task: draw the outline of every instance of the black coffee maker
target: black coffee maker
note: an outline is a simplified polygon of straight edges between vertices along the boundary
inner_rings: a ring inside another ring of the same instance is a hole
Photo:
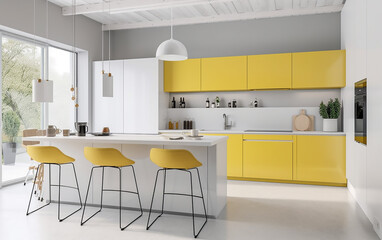
[[[88,129],[87,122],[76,122],[75,127],[77,132],[77,136],[86,136],[86,134],[88,131]]]

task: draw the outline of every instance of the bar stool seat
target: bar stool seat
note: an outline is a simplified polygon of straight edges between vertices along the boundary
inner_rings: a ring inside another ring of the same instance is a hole
[[[164,149],[152,148],[150,154],[151,160],[158,166],[162,168],[171,169],[184,169],[184,170],[196,168],[202,166],[202,162],[201,164],[189,151],[181,149]]]
[[[200,177],[198,167],[202,166],[202,163],[197,160],[189,151],[181,149],[166,149],[152,148],[150,154],[151,161],[161,168],[157,171],[151,203],[146,227],[147,231],[154,223],[157,219],[163,215],[164,211],[164,205],[165,195],[173,195],[186,196],[191,197],[192,214],[193,232],[194,237],[197,238],[199,234],[204,227],[207,222],[207,214],[206,209]],[[170,192],[166,192],[166,176],[167,172],[172,170],[176,170],[185,172],[189,173],[190,179],[190,190],[191,194],[177,193]],[[158,178],[159,172],[164,171],[164,177],[162,197],[162,207],[161,212],[150,224],[150,219],[154,198]],[[196,231],[195,224],[194,198],[198,198],[202,200],[204,210],[204,214],[205,220],[199,230],[200,231]],[[197,173],[201,195],[194,195],[193,190],[192,171],[190,170],[195,170]]]
[[[89,160],[94,166],[91,171],[88,187],[85,200],[84,207],[81,220],[81,225],[85,224],[89,220],[102,210],[103,206],[103,192],[108,191],[115,191],[119,192],[119,226],[122,231],[143,215],[143,212],[136,178],[135,171],[133,165],[135,162],[130,159],[125,157],[121,152],[116,149],[112,148],[102,148],[84,147],[84,154],[87,160]],[[99,210],[85,220],[84,221],[85,210],[92,178],[93,170],[98,168],[102,169],[101,199],[100,208]],[[129,193],[137,195],[140,208],[140,215],[126,225],[122,227],[122,193]],[[105,168],[113,168],[119,170],[119,190],[111,189],[104,189],[104,172]],[[131,167],[135,182],[136,192],[122,190],[122,167]]]
[[[51,146],[27,146],[27,152],[32,159],[40,163],[37,168],[37,172],[34,179],[32,190],[28,206],[26,215],[28,215],[39,210],[44,207],[48,206],[51,202],[51,186],[58,187],[58,219],[60,222],[66,219],[77,212],[82,209],[82,204],[78,182],[74,164],[72,163],[76,160],[61,152],[58,148]],[[49,199],[48,203],[41,207],[30,212],[29,211],[32,197],[36,183],[36,179],[38,175],[39,171],[43,170],[44,165],[49,165]],[[60,212],[61,200],[61,187],[76,189],[78,192],[80,208],[71,213],[63,218],[60,217],[61,211]],[[61,185],[61,165],[71,164],[73,169],[74,174],[76,183],[76,187]],[[51,165],[57,165],[59,168],[59,181],[58,185],[51,183]]]

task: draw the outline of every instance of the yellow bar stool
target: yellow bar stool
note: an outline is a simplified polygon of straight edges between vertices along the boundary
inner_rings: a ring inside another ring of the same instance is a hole
[[[66,219],[71,216],[77,212],[82,209],[82,204],[78,182],[75,167],[73,163],[76,160],[61,152],[58,148],[50,146],[27,146],[27,152],[32,159],[40,163],[37,168],[37,172],[34,179],[31,195],[30,197],[26,215],[28,215],[39,210],[44,207],[48,206],[51,202],[51,186],[58,187],[58,219],[60,222]],[[36,179],[40,171],[43,171],[43,167],[46,165],[50,166],[49,167],[49,199],[48,203],[30,212],[30,208],[31,202],[32,197],[36,183]],[[80,208],[71,213],[62,219],[60,215],[61,197],[61,187],[76,189],[78,193]],[[61,167],[68,164],[72,166],[76,183],[76,187],[61,185]],[[51,183],[51,165],[55,165],[59,167],[59,181],[58,185]]]
[[[103,204],[103,192],[108,191],[119,192],[119,226],[122,231],[142,216],[143,212],[139,192],[135,172],[133,165],[135,162],[125,157],[121,152],[116,149],[112,148],[101,148],[85,147],[84,152],[85,157],[93,164],[97,166],[92,167],[91,174],[90,173],[89,183],[86,195],[83,212],[81,220],[81,225],[85,224],[89,220],[102,210]],[[100,209],[84,221],[85,210],[90,186],[94,169],[97,168],[102,169],[101,199]],[[122,226],[122,192],[127,193],[135,194],[137,195],[140,208],[140,215],[123,227]],[[119,190],[111,189],[104,189],[104,172],[105,168],[113,168],[119,170]],[[136,192],[122,190],[122,167],[131,167],[135,182]]]
[[[207,222],[207,215],[206,208],[204,200],[203,192],[198,167],[203,166],[190,152],[186,150],[176,149],[163,149],[153,148],[150,153],[150,157],[153,163],[162,168],[157,171],[151,203],[149,213],[146,229],[148,230],[158,218],[162,216],[164,211],[164,205],[165,195],[174,195],[187,196],[191,197],[192,214],[193,232],[194,237],[197,238],[199,234]],[[166,186],[166,177],[167,171],[171,170],[176,170],[185,172],[189,173],[190,179],[190,190],[191,194],[175,193],[170,192],[166,192],[165,188]],[[164,179],[162,197],[162,207],[161,212],[150,224],[150,219],[154,198],[158,178],[159,172],[164,171]],[[203,224],[197,233],[196,232],[195,225],[194,198],[200,198],[202,201],[204,209],[205,220]],[[193,193],[192,174],[191,170],[196,170],[199,182],[201,196],[194,195]]]

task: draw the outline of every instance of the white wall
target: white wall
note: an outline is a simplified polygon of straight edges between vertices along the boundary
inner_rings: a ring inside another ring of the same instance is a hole
[[[315,130],[322,131],[322,127],[323,121],[319,114],[319,107],[286,107],[278,108],[274,107],[266,108],[262,107],[263,108],[188,108],[168,109],[168,121],[180,121],[180,128],[182,128],[184,120],[190,120],[194,121],[193,128],[204,130],[224,130],[224,123],[223,114],[228,115],[228,121],[233,123],[231,130],[236,130],[240,131],[247,130],[292,130],[292,121],[293,115],[298,115],[301,109],[305,109],[307,114],[315,116]]]
[[[318,107],[321,101],[327,102],[330,98],[334,99],[337,98],[341,99],[341,89],[317,89],[313,90],[281,90],[259,91],[250,91],[228,92],[208,92],[186,93],[170,93],[170,102],[174,96],[178,104],[179,102],[179,98],[184,96],[187,107],[196,108],[204,108],[207,96],[211,102],[215,100],[216,96],[219,96],[222,107],[226,107],[229,101],[236,100],[238,104],[238,107],[249,107],[251,101],[257,99],[261,107]]]
[[[341,15],[342,27],[342,48],[347,50],[347,87],[343,89],[342,94],[344,104],[344,129],[347,134],[347,176],[349,183],[349,188],[359,204],[373,224],[378,235],[382,237],[381,225],[382,223],[382,172],[382,125],[382,71],[380,58],[382,55],[382,14],[379,13],[382,8],[382,1],[378,0],[347,0]],[[368,78],[367,93],[367,123],[368,145],[364,146],[354,142],[354,83],[366,77]]]

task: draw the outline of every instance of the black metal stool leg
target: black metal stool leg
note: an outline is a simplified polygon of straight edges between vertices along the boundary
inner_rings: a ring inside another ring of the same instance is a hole
[[[195,234],[194,232],[194,237],[197,238],[199,234],[202,230],[206,224],[207,222],[207,218],[208,220],[207,214],[204,198],[202,186],[200,178],[200,176],[198,168],[196,168],[197,173],[198,177],[199,185],[200,187],[201,197],[204,209],[205,216],[205,220],[202,226],[196,235]],[[195,233],[195,229],[194,227],[194,231]]]
[[[80,193],[78,181],[76,171],[73,163],[71,163],[72,165],[75,178],[77,189],[79,198],[80,206],[80,210],[82,207],[82,201]]]
[[[147,231],[159,217],[162,216],[163,212],[158,216],[154,219],[154,220],[150,225],[150,218],[153,204],[155,193],[158,177],[160,171],[163,171],[163,169],[160,169],[157,171],[156,178],[154,186],[152,198],[150,207],[148,219],[146,229]]]
[[[61,217],[61,174],[62,168],[61,164],[57,164],[59,167],[59,179],[58,190],[59,188],[58,197],[58,220],[61,222],[68,218],[69,217],[76,213],[82,209],[82,204],[80,195],[79,194],[80,204],[80,208],[79,208],[68,215],[66,217],[62,218]],[[72,165],[73,167],[75,178],[76,179],[78,194],[79,192],[79,188],[77,180],[77,178],[75,170],[74,165]]]
[[[40,170],[40,168],[42,165],[43,164],[39,164],[37,168],[36,174],[34,180],[29,201],[26,215],[28,216],[29,215],[32,213],[37,211],[49,205],[51,201],[51,199],[48,200],[50,201],[46,204],[30,212],[29,211],[30,207],[33,194],[36,183],[37,177]]]
[[[142,208],[140,196],[137,183],[135,171],[133,166],[131,164],[132,170],[134,177],[136,187],[137,195],[138,193],[138,198],[140,209],[141,215],[139,216],[140,218],[143,214],[143,210]]]
[[[191,171],[186,171],[189,173],[190,177],[190,186],[191,196],[190,194],[191,200],[192,212],[192,216],[193,230],[193,234],[196,239],[197,236],[195,234],[195,223],[194,208],[193,193],[192,175]]]
[[[92,167],[92,168],[89,180],[87,191],[84,204],[84,207],[81,220],[81,227],[84,224],[94,216],[101,211],[102,207],[102,199],[101,202],[101,208],[96,212],[84,221],[83,221],[86,208],[86,205],[88,197],[90,186],[92,178],[93,172],[95,167]],[[102,198],[102,190],[101,192],[101,200]],[[102,183],[102,189],[103,187],[103,181]]]
[[[136,194],[138,195],[138,199],[140,207],[140,212],[141,212],[139,216],[138,216],[123,227],[121,226],[122,218],[122,201],[121,196],[123,191],[122,190],[122,168],[118,168],[120,169],[120,228],[122,231],[132,224],[133,223],[143,215],[143,212],[141,204],[139,192],[136,178],[135,173],[134,167],[131,164],[132,170],[135,182],[136,190],[137,190]],[[132,193],[134,192],[129,192]]]

